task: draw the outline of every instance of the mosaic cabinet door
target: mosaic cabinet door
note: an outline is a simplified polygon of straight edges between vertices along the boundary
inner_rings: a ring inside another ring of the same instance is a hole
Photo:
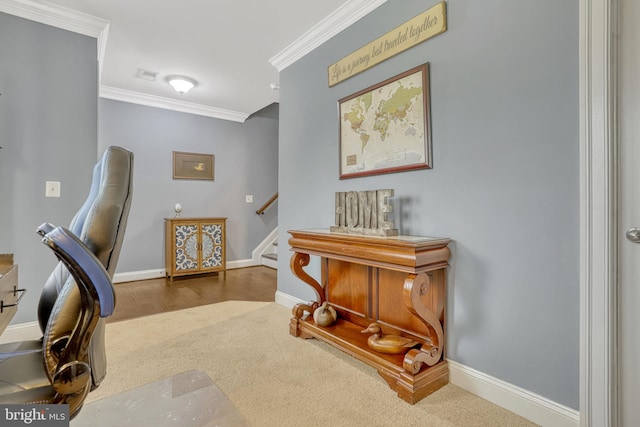
[[[201,230],[200,235],[201,240],[200,244],[201,252],[201,271],[218,270],[223,266],[223,223],[202,223],[200,226]]]
[[[211,272],[225,270],[225,218],[210,218],[190,219],[185,218],[181,219],[166,219],[167,244],[166,269],[169,277],[187,274]]]

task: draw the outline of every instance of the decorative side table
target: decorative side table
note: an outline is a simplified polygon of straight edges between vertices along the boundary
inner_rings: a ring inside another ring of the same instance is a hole
[[[222,271],[226,270],[226,252],[225,237],[226,218],[165,218],[165,245],[166,259],[165,264],[166,276],[172,279],[176,276]]]

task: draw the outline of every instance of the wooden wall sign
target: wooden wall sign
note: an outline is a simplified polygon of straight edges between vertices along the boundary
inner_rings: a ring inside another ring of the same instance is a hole
[[[394,195],[393,189],[384,189],[386,190],[337,192],[335,196],[335,226],[330,227],[330,232],[385,236],[398,236],[398,230],[393,228],[395,224],[387,219],[386,214],[392,212],[392,207],[388,202],[388,198]]]
[[[426,11],[392,30],[370,43],[333,64],[328,67],[328,83],[331,87],[357,74],[366,70],[383,61],[447,30],[446,15],[446,3],[442,1]]]

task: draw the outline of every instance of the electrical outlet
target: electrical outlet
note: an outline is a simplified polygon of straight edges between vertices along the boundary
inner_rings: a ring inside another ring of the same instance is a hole
[[[61,187],[61,183],[57,181],[46,181],[45,197],[60,197]]]
[[[245,198],[246,203],[253,203],[253,195],[246,195]]]

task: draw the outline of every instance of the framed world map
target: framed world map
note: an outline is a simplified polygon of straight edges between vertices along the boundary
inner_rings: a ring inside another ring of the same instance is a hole
[[[431,168],[431,156],[429,84],[429,64],[426,63],[342,99],[338,101],[339,116],[340,158],[340,179],[352,178],[370,175]]]

